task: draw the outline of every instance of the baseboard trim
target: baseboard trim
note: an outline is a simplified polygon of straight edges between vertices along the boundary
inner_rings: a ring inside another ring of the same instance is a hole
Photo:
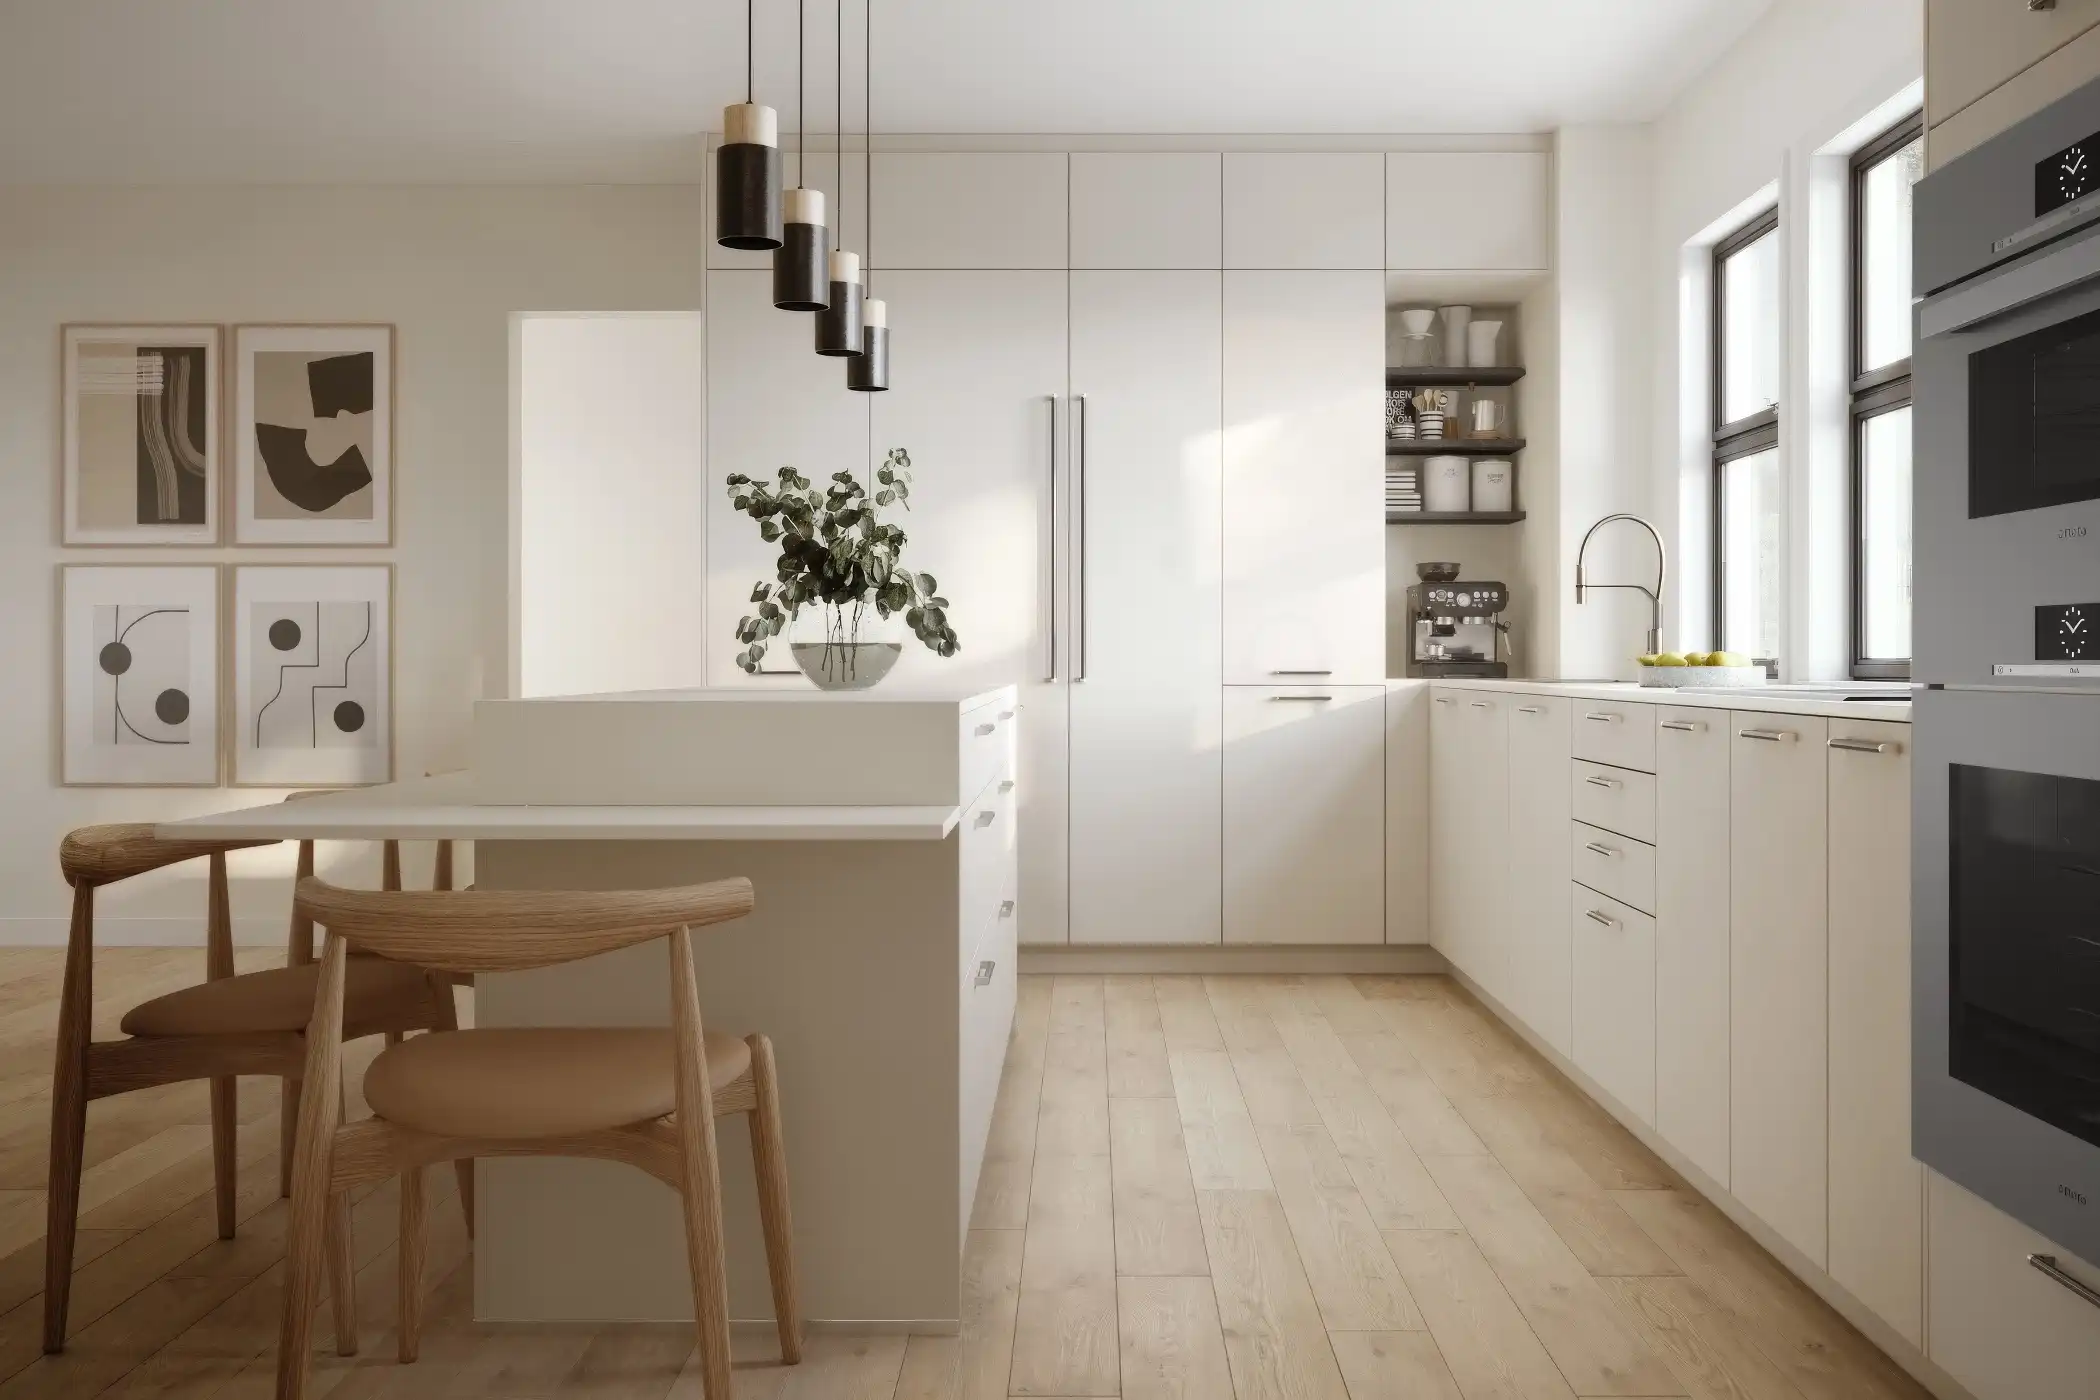
[[[1018,969],[1023,974],[1375,974],[1398,975],[1447,973],[1452,969],[1442,955],[1427,945],[1266,946],[1026,945],[1019,949]]]
[[[1697,1190],[1704,1197],[1913,1378],[1941,1400],[1976,1400],[1975,1396],[1789,1242],[1778,1235],[1719,1184],[1561,1054],[1469,976],[1453,966],[1449,973],[1464,989]]]
[[[203,947],[205,939],[203,918],[135,918],[98,916],[95,922],[95,942],[98,947]],[[64,947],[68,941],[69,921],[66,917],[0,917],[0,947]],[[288,926],[282,921],[235,918],[231,937],[237,946],[284,946]]]

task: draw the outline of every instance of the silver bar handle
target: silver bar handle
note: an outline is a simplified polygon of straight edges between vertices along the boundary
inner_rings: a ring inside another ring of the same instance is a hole
[[[998,786],[999,792],[1004,793],[1012,791],[1016,785],[1014,780],[1001,780]]]
[[[1450,705],[1455,704],[1455,701],[1449,697],[1433,697],[1433,703],[1440,705]]]
[[[987,722],[975,726],[975,734],[981,737],[993,735],[997,728],[996,722]]]
[[[1047,633],[1048,645],[1045,683],[1054,683],[1059,679],[1057,662],[1058,656],[1056,581],[1059,523],[1057,504],[1058,475],[1057,470],[1057,438],[1058,395],[1048,395],[1049,442],[1048,477],[1049,572],[1045,595],[1048,601]]]
[[[1586,844],[1584,849],[1605,857],[1619,857],[1624,853],[1619,850],[1605,845],[1599,842],[1592,841]]]
[[[975,823],[980,829],[991,825],[996,819],[996,810],[982,810],[976,816]]]
[[[1016,908],[1016,901],[1009,899],[1002,901],[999,907],[999,917],[1003,918],[1010,917]]]
[[[2031,1253],[2026,1256],[2028,1264],[2065,1288],[2084,1301],[2096,1307],[2100,1307],[2100,1291],[2075,1278],[2063,1269],[2054,1255]]]
[[[1660,729],[1681,732],[1703,732],[1706,727],[1704,722],[1673,719],[1660,721]]]
[[[1584,717],[1586,721],[1615,723],[1622,722],[1624,717],[1618,713],[1595,711],[1585,713]]]
[[[1840,737],[1827,740],[1827,745],[1829,749],[1850,752],[1881,754],[1900,752],[1900,745],[1893,742],[1880,742],[1858,738]]]
[[[996,961],[985,960],[978,963],[973,981],[973,987],[984,987],[990,983],[996,971]]]
[[[1592,775],[1585,778],[1585,784],[1608,789],[1616,789],[1622,785],[1621,781],[1600,775]]]
[[[1333,672],[1327,669],[1274,669],[1269,672],[1273,676],[1331,676]]]
[[[1492,708],[1492,702],[1482,701],[1469,702],[1470,707],[1478,709],[1488,709]]]
[[[1272,702],[1316,702],[1331,701],[1334,697],[1328,694],[1298,694],[1294,695],[1273,695],[1269,697]]]
[[[1790,742],[1798,736],[1792,731],[1753,728],[1747,728],[1739,731],[1739,736],[1743,738],[1775,743]]]
[[[1075,395],[1072,400],[1074,421],[1070,434],[1077,499],[1072,513],[1077,537],[1073,561],[1073,577],[1075,582],[1074,623],[1077,645],[1074,681],[1083,681],[1087,679],[1088,659],[1087,578],[1086,399],[1085,395]]]
[[[1516,712],[1521,714],[1534,715],[1543,713],[1542,707],[1534,706],[1519,706]]]
[[[1600,911],[1592,909],[1586,912],[1585,917],[1591,921],[1607,927],[1618,927],[1619,921]]]

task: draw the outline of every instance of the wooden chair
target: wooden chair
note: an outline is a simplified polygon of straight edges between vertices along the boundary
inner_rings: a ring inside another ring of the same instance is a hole
[[[298,1132],[277,1395],[292,1400],[305,1394],[310,1330],[326,1225],[349,1190],[368,1182],[400,1176],[399,1356],[408,1363],[418,1355],[424,1248],[424,1169],[436,1161],[505,1155],[586,1157],[628,1162],[663,1181],[682,1195],[703,1384],[710,1399],[732,1395],[715,1116],[747,1113],[783,1361],[799,1362],[799,1327],[777,1083],[770,1041],[703,1030],[699,1009],[690,930],[743,917],[753,906],[750,882],[739,878],[686,888],[628,892],[397,892],[345,890],[309,877],[295,893],[300,913],[326,928]],[[340,1050],[353,948],[444,972],[483,973],[554,966],[659,938],[669,942],[672,1025],[663,1029],[478,1029],[428,1034],[384,1050],[369,1067],[363,1088],[374,1116],[345,1126],[340,1120]]]
[[[235,1236],[236,1075],[277,1075],[294,1082],[306,1071],[305,1032],[313,1011],[319,969],[309,964],[234,975],[226,853],[272,841],[172,841],[157,839],[150,824],[87,826],[61,841],[60,866],[73,891],[72,917],[61,989],[53,1085],[47,1207],[43,1350],[56,1353],[64,1348],[88,1101],[188,1079],[209,1079],[218,1236]],[[209,861],[204,982],[136,1005],[120,1021],[124,1040],[92,1041],[94,904],[97,888],[201,856]],[[373,958],[347,979],[344,1034],[352,1037],[449,1025],[450,995],[435,1000],[430,979],[422,970]],[[329,1220],[338,1340],[348,1355],[356,1341],[344,1217]]]

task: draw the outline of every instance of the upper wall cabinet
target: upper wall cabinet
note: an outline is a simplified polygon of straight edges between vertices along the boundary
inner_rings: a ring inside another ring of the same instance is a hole
[[[873,232],[869,249],[872,267],[938,270],[1001,269],[1063,269],[1068,265],[1067,224],[1068,157],[1063,153],[898,153],[878,153],[874,158]]]
[[[1224,266],[1236,269],[1380,269],[1385,265],[1382,247],[1385,218],[1383,157],[1375,153],[1227,153],[1223,158]]]
[[[1071,266],[1083,269],[1215,269],[1222,265],[1222,159],[1217,153],[1074,153],[1071,157]]]
[[[1396,270],[1535,270],[1549,267],[1550,157],[1544,152],[1435,152],[1386,155],[1385,268]]]
[[[1925,7],[1926,101],[1928,122],[1936,124],[2029,68],[2100,21],[2100,0],[2058,0],[2045,7],[2009,3],[1991,4],[1970,0],[1929,0]]]

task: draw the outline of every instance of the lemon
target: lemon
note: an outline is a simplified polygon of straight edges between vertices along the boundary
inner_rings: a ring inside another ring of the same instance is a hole
[[[1688,663],[1686,657],[1680,653],[1666,652],[1657,655],[1653,664],[1662,667],[1685,667]]]

